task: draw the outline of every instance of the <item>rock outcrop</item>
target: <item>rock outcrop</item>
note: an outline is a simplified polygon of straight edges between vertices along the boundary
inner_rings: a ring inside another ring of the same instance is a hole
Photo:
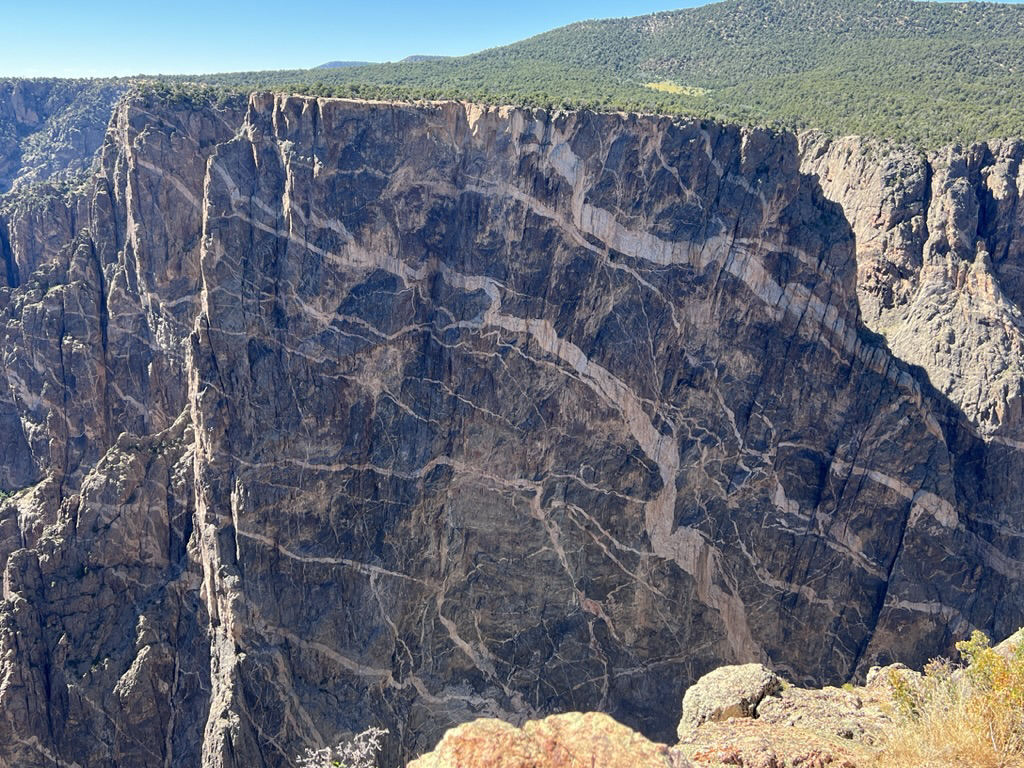
[[[741,665],[724,666],[705,675],[687,690],[682,700],[682,714],[677,731],[681,739],[704,723],[721,721],[732,718],[755,717],[758,706],[765,698],[780,693],[783,684],[776,674],[759,663]]]
[[[454,103],[411,106],[254,94],[244,111],[128,99],[117,108],[88,199],[70,198],[67,241],[32,245],[34,226],[7,226],[0,435],[0,560],[5,566],[0,621],[0,766],[282,766],[303,749],[376,724],[390,728],[387,765],[430,750],[450,726],[488,715],[516,724],[554,712],[596,708],[662,742],[675,733],[684,686],[723,663],[763,662],[798,681],[839,681],[897,657],[913,663],[943,650],[974,625],[1003,636],[1023,622],[1019,445],[995,439],[960,402],[946,397],[861,323],[853,233],[842,211],[801,168],[793,136],[663,118],[482,108]]]
[[[89,170],[104,139],[115,104],[128,89],[128,84],[116,81],[41,79],[34,80],[0,79],[0,194],[14,187],[49,181],[67,182],[79,178],[82,172]]]
[[[475,766],[506,766],[513,768],[536,766],[673,766],[677,768],[828,768],[870,768],[890,764],[893,746],[913,719],[901,713],[900,695],[891,684],[891,675],[911,675],[919,687],[927,684],[923,677],[900,663],[883,669],[868,686],[813,689],[793,687],[759,664],[724,666],[702,677],[685,692],[678,742],[671,747],[649,741],[603,714],[575,712],[527,722],[521,729],[496,719],[482,719],[450,729],[434,750],[409,764],[409,768],[471,768]],[[948,698],[950,690],[932,678],[932,695],[942,691]],[[941,748],[932,755],[941,760]]]
[[[680,754],[671,754],[667,746],[653,743],[604,714],[571,712],[528,722],[521,729],[496,719],[477,720],[450,730],[434,750],[409,764],[409,768],[591,768],[596,765],[611,768],[687,768],[691,764]]]

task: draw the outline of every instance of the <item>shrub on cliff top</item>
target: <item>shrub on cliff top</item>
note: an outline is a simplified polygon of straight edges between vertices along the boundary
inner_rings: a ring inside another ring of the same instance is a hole
[[[1024,768],[1024,641],[1011,648],[991,649],[987,636],[976,630],[969,639],[956,644],[966,665],[959,669],[943,659],[929,663],[920,681],[909,682],[906,677],[894,677],[891,681],[897,716],[896,727],[883,748],[877,765],[895,768],[920,768],[927,766],[958,768]]]

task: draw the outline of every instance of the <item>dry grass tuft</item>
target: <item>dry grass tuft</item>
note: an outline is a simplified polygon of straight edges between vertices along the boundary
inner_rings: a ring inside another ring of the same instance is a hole
[[[889,768],[1024,768],[1024,642],[1006,653],[989,647],[988,637],[977,630],[970,639],[957,644],[966,665],[957,668],[947,661],[937,660],[928,664],[922,677],[894,674],[890,678],[897,715],[893,730],[882,746],[877,765]]]

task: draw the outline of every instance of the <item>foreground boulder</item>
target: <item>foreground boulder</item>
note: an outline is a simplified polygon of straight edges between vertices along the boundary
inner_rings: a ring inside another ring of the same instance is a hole
[[[667,746],[654,743],[603,713],[577,713],[573,712],[528,722],[521,729],[497,719],[480,719],[450,730],[434,750],[409,764],[409,768],[588,768],[596,766],[607,768],[682,768],[691,764],[680,754],[671,754]]]
[[[867,768],[875,766],[876,752],[865,744],[835,738],[803,728],[766,722],[759,719],[739,719],[726,722],[709,722],[697,729],[686,741],[671,749],[674,757],[691,759],[691,765],[707,768],[719,768],[723,766],[736,766],[742,768]]]
[[[771,670],[759,664],[721,667],[704,676],[686,691],[678,731],[679,743],[671,750],[675,758],[700,766],[744,766],[748,768],[823,768],[827,766],[850,768],[873,765],[885,733],[895,723],[890,716],[892,689],[887,686],[809,689],[788,685]]]
[[[754,717],[758,706],[765,697],[773,695],[782,689],[782,682],[775,673],[760,664],[749,664],[721,667],[706,675],[686,691],[683,699],[681,720],[678,729],[678,735],[682,739],[695,728],[706,722],[722,721],[731,718],[741,718]]]
[[[758,718],[761,723],[784,725],[808,730],[825,735],[872,745],[878,743],[885,730],[893,725],[893,721],[887,707],[881,705],[891,694],[891,690],[846,689],[827,687],[820,690],[788,687],[779,696],[766,699],[758,708]]]

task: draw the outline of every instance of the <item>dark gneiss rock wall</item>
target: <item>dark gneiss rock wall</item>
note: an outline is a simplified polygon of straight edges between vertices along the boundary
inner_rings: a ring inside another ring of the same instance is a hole
[[[0,631],[0,765],[283,765],[304,746],[377,723],[391,728],[390,762],[431,747],[450,724],[488,713],[513,720],[568,709],[603,709],[651,736],[670,739],[684,686],[721,662],[763,660],[799,680],[842,680],[884,657],[914,660],[947,649],[956,632],[1021,622],[1018,500],[1021,457],[1012,445],[991,442],[860,323],[853,234],[842,212],[801,169],[793,137],[649,117],[486,109],[455,103],[417,106],[254,95],[245,114],[129,101],[115,112],[83,230],[41,268],[0,294],[6,320],[1,417],[14,426],[0,444],[6,476],[31,486],[0,506],[0,554],[7,561]]]

